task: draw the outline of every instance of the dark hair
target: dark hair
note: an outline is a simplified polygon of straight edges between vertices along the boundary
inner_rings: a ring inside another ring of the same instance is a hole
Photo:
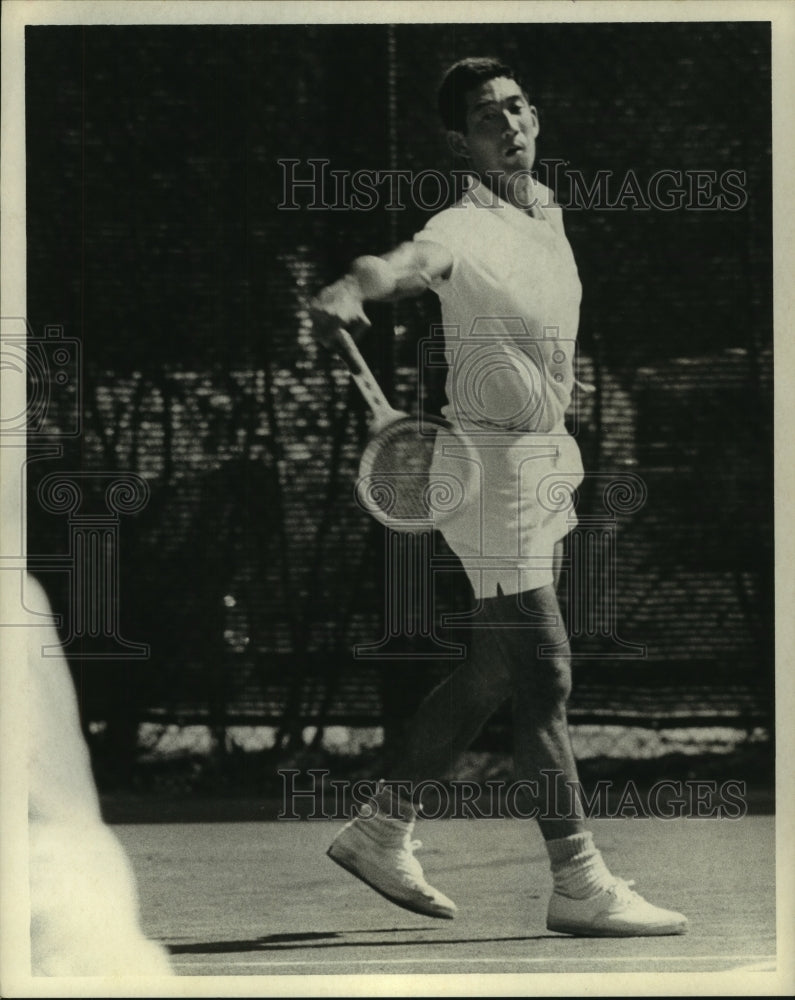
[[[471,57],[456,62],[446,71],[438,91],[438,110],[445,128],[466,133],[466,94],[486,81],[499,77],[515,80],[522,86],[514,70],[500,60],[490,57]]]

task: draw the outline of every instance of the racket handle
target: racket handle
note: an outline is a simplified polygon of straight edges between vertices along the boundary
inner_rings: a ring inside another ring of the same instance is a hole
[[[371,410],[374,420],[373,431],[403,416],[401,412],[394,409],[390,404],[351,335],[348,331],[341,328],[337,330],[337,338],[342,356],[348,366],[351,376]]]

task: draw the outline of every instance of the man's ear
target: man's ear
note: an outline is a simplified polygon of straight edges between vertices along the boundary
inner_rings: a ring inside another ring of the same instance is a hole
[[[464,134],[455,130],[448,130],[446,134],[448,144],[454,155],[464,158],[469,158],[469,153],[468,142]]]
[[[533,121],[534,125],[533,132],[534,138],[538,136],[540,131],[540,125],[538,113],[536,107],[530,104],[529,108]]]

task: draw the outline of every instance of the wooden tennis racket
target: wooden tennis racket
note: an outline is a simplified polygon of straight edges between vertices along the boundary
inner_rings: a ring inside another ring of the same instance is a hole
[[[348,331],[341,329],[336,332],[338,349],[372,414],[367,443],[360,460],[355,494],[358,504],[378,521],[397,531],[416,532],[431,530],[444,524],[471,496],[478,483],[478,466],[477,455],[469,439],[443,418],[432,416],[413,416],[392,407]]]

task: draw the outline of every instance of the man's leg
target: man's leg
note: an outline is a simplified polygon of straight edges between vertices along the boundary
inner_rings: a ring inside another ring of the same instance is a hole
[[[467,750],[485,724],[514,692],[514,679],[507,650],[499,642],[499,634],[482,626],[473,630],[465,661],[427,695],[406,727],[400,751],[400,760],[393,777],[414,782],[439,778],[450,772],[461,754]],[[497,597],[483,600],[483,623],[499,624],[517,619],[516,598]],[[572,771],[576,771],[567,731],[563,732],[555,725],[554,739]],[[558,587],[563,557],[563,542],[555,545],[553,569],[554,587]],[[552,640],[566,642],[566,634],[561,625]],[[557,601],[549,613],[558,620],[560,614]],[[519,658],[523,663],[527,650],[519,649]]]
[[[466,660],[426,696],[405,730],[400,759],[391,767],[388,775],[391,780],[414,784],[427,779],[436,779],[450,772],[459,756],[471,743],[489,717],[510,697],[512,679],[503,656],[487,647],[474,656],[472,646]],[[327,852],[330,858],[398,905],[429,916],[452,918],[456,911],[455,904],[443,894],[428,884],[413,851],[419,844],[412,836],[417,815],[411,797],[399,794],[386,784],[374,797],[371,809],[348,823],[337,836]]]
[[[611,874],[585,825],[581,801],[575,791],[579,782],[568,726],[567,703],[571,689],[571,659],[566,630],[553,586],[546,586],[511,597],[502,597],[488,606],[495,627],[483,633],[477,645],[497,646],[511,673],[514,698],[514,753],[517,778],[529,781],[539,791],[535,798],[539,826],[545,840],[553,876],[553,891],[546,924],[550,930],[590,936],[622,936],[676,934],[685,931],[688,922],[681,914],[653,906],[631,890],[629,884]],[[524,618],[527,624],[505,628],[506,623]]]
[[[565,703],[571,683],[566,636],[552,585],[521,596],[528,599],[523,609],[516,594],[485,599],[472,635],[466,660],[426,697],[405,729],[400,759],[389,771],[390,780],[414,784],[447,775],[487,721],[512,694],[519,723],[516,756],[517,770],[523,779],[542,780],[545,771],[560,771],[564,780],[578,780],[566,724]],[[412,834],[416,818],[415,803],[386,786],[375,795],[372,814],[355,819],[344,828],[329,850],[329,857],[398,904],[429,915],[452,918],[456,908],[452,902],[428,884],[413,854]],[[543,820],[545,838],[562,838],[584,829],[581,817]],[[540,643],[561,643],[561,655],[534,663],[534,649]]]
[[[509,689],[513,696],[514,758],[516,777],[538,787],[539,793],[535,798],[540,828],[546,841],[584,832],[583,810],[575,796],[570,803],[564,791],[579,781],[568,728],[566,708],[571,688],[571,671],[568,638],[553,585],[549,585],[516,595],[501,596],[487,602],[484,613],[488,626],[477,630],[472,642],[471,655],[474,662],[497,661],[509,678]],[[559,803],[548,800],[547,787],[551,775],[557,775],[561,794]],[[543,656],[537,650],[546,646],[555,651]]]
[[[511,697],[511,675],[503,658],[484,649],[473,655],[474,643],[470,643],[467,659],[426,696],[405,728],[400,760],[390,768],[390,777],[415,784],[425,780],[442,778],[451,772],[462,753],[466,751],[488,720]]]
[[[682,933],[688,922],[679,914],[653,907],[610,873],[586,828],[579,798],[566,792],[579,781],[569,733],[566,707],[572,684],[569,643],[553,585],[484,601],[481,627],[474,629],[467,661],[427,696],[407,729],[398,779],[416,782],[446,774],[495,710],[513,693],[514,719],[514,754],[517,777],[537,784],[538,821],[550,858],[554,887],[548,918],[548,928],[570,933],[607,936]],[[374,816],[349,823],[329,852],[330,856],[398,904],[433,916],[453,917],[455,905],[427,883],[414,856],[410,838],[416,817],[412,805],[386,789],[376,795]],[[550,774],[558,777],[562,793],[557,803],[546,794]],[[373,852],[365,872],[358,866],[361,853],[369,854]],[[555,581],[559,580],[561,546],[556,547]],[[549,655],[539,655],[541,646],[554,651]]]
[[[513,693],[516,734],[515,759],[518,777],[539,783],[548,771],[562,772],[562,779],[576,783],[577,773],[566,724],[565,705],[570,686],[570,670],[566,635],[552,585],[520,595],[501,596],[485,599],[472,634],[466,660],[425,698],[406,728],[400,759],[389,774],[391,780],[414,784],[448,774],[486,722]],[[411,838],[416,818],[415,803],[386,786],[376,794],[371,814],[357,817],[342,830],[328,851],[330,858],[401,906],[435,917],[452,917],[456,909],[452,901],[428,884],[413,852],[415,844]],[[540,818],[545,839],[559,839],[583,832],[585,826],[579,813],[575,818]],[[538,661],[534,651],[541,643],[560,644],[561,653]],[[595,863],[603,865],[599,853],[591,849]]]

